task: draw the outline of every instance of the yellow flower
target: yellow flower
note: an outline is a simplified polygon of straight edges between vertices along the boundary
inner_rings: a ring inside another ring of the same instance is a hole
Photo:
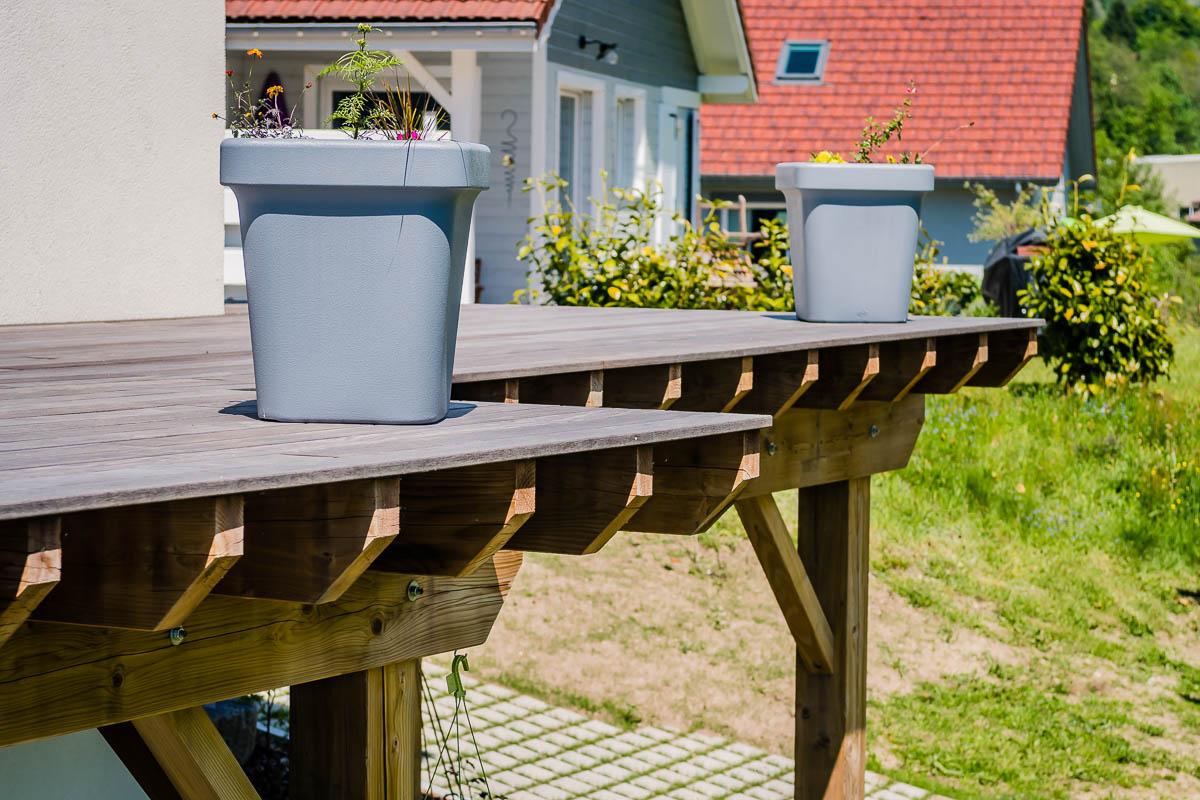
[[[245,118],[250,118],[252,117],[252,113],[250,112],[246,112],[244,115]]]
[[[284,91],[283,87],[280,85],[274,85],[267,88],[266,92],[269,98],[273,99]]]
[[[212,118],[215,119],[219,118],[219,116],[216,112],[212,113]]]
[[[246,52],[247,55],[254,56],[259,59],[263,58],[263,54],[261,50],[257,48],[254,48],[247,51]]]

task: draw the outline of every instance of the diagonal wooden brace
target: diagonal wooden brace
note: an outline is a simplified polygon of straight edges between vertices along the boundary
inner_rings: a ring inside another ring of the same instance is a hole
[[[0,522],[0,647],[21,626],[33,611],[59,582],[61,571],[60,523],[58,517],[42,517]]]
[[[836,660],[833,634],[815,591],[773,497],[768,494],[736,501],[735,507],[796,643],[799,656],[810,673],[832,674]]]

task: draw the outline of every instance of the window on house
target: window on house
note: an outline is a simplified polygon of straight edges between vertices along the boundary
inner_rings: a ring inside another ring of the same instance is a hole
[[[616,131],[617,135],[615,186],[622,189],[634,188],[636,178],[635,174],[637,135],[636,119],[637,115],[637,101],[633,98],[618,98],[617,103]]]
[[[581,172],[579,168],[580,158],[580,97],[573,93],[564,93],[560,95],[559,112],[558,163],[558,176],[568,183],[568,191],[573,201],[578,205]]]
[[[829,41],[803,41],[789,40],[784,42],[777,63],[776,80],[780,82],[818,82],[822,79],[829,50]]]

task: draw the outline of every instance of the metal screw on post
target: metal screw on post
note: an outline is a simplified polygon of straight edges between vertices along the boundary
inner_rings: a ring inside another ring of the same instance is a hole
[[[872,439],[878,436],[880,432],[878,427],[875,425],[871,425],[869,429],[869,434]]]
[[[768,455],[774,455],[778,449],[777,445],[773,442],[768,441],[766,449]]]
[[[423,588],[415,579],[407,585],[407,597],[409,601],[414,601],[423,595]]]
[[[168,633],[168,638],[172,646],[180,646],[184,641],[187,634],[186,630],[182,627],[177,627],[169,630]]]

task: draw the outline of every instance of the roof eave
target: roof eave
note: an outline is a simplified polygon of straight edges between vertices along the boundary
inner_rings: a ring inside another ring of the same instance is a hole
[[[514,52],[528,52],[535,49],[539,24],[534,20],[494,21],[402,21],[371,20],[373,26],[379,29],[382,36],[381,45],[388,49],[429,50],[468,50]],[[345,51],[355,35],[359,21],[313,21],[249,22],[226,21],[226,50],[268,47],[275,51]]]
[[[752,103],[758,100],[757,84],[740,6],[738,0],[680,0],[696,62],[701,73],[698,88],[704,103]]]

